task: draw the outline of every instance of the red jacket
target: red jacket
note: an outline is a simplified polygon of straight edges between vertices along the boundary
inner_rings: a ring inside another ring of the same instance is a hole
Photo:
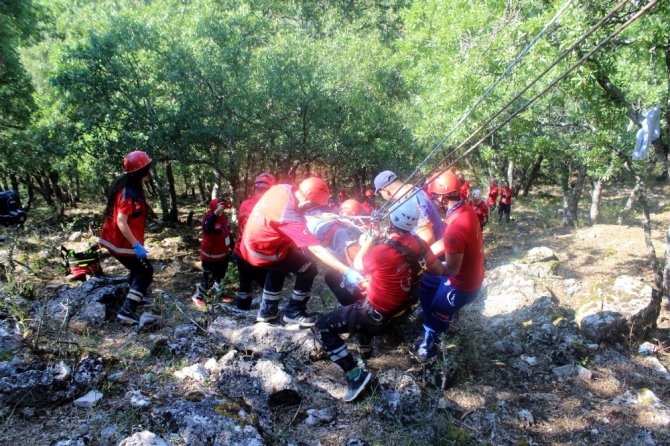
[[[513,190],[511,187],[507,186],[501,189],[500,194],[500,204],[503,205],[511,205],[512,203]]]
[[[235,246],[234,247],[234,254],[241,257],[241,248],[242,238],[247,221],[255,205],[261,198],[263,194],[256,194],[248,199],[242,202],[239,208],[237,216],[238,220],[238,234]]]
[[[487,203],[491,206],[495,206],[499,192],[498,186],[492,185],[489,190]]]
[[[219,204],[219,199],[215,199],[210,202],[209,211],[204,215],[201,222],[202,230],[202,239],[200,251],[200,259],[204,261],[215,262],[227,259],[230,252],[230,232],[227,217],[223,211],[218,217],[214,212]]]
[[[125,186],[117,195],[113,209],[112,215],[106,215],[98,242],[103,247],[108,249],[113,255],[133,257],[136,255],[131,244],[121,232],[117,225],[117,218],[119,214],[128,215],[128,224],[133,235],[139,242],[140,244],[144,244],[144,233],[146,218],[146,205],[144,199],[139,192],[129,186]]]
[[[272,187],[267,191],[254,207],[247,221],[240,249],[243,259],[253,266],[267,266],[279,262],[285,258],[291,248],[302,248],[319,245],[319,241],[309,232],[303,214],[299,211],[298,204],[291,185],[280,184]]]

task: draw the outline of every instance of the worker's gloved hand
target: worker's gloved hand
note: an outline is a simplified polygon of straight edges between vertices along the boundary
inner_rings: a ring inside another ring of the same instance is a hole
[[[359,272],[352,268],[348,268],[344,274],[344,278],[347,285],[356,285],[360,282],[364,280],[364,278]]]
[[[143,245],[138,242],[140,241],[136,241],[133,245],[132,247],[136,255],[139,259],[143,260],[147,259],[147,257],[149,252]]]

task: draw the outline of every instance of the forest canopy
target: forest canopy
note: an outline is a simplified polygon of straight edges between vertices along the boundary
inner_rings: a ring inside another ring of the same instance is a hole
[[[615,6],[610,1],[572,2],[530,51],[459,127],[461,117],[567,2],[542,0],[510,1],[377,0],[373,1],[171,0],[10,0],[0,3],[0,178],[2,186],[45,201],[57,214],[87,198],[102,202],[104,190],[121,171],[122,155],[137,149],[149,152],[156,163],[152,188],[160,197],[163,220],[177,220],[179,193],[194,192],[204,201],[216,184],[237,200],[246,195],[257,171],[268,170],[289,182],[313,173],[325,176],[333,190],[344,187],[361,193],[380,170],[391,169],[408,176],[435,147],[437,154],[423,168],[425,174],[468,149],[453,150]],[[670,69],[669,3],[660,2],[479,146],[458,164],[479,178],[508,176],[524,194],[538,181],[561,185],[568,207],[581,180],[600,185],[648,168],[648,162],[630,160],[637,133],[649,108],[660,105],[661,137],[652,143],[649,155],[663,178],[667,178]],[[625,2],[615,15],[580,44],[487,127],[492,128],[649,3]],[[438,146],[453,128],[450,138]]]

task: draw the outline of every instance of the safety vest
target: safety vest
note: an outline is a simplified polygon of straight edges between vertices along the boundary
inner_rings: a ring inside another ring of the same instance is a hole
[[[293,193],[292,185],[280,184],[272,187],[268,190],[254,207],[247,222],[242,239],[241,250],[242,258],[253,266],[266,266],[282,260],[286,257],[292,244],[291,240],[280,233],[276,228],[282,224],[296,222],[305,222],[304,216],[298,211],[298,203]]]
[[[236,242],[234,248],[234,252],[237,256],[241,256],[241,247],[244,230],[247,221],[255,204],[259,201],[263,194],[257,194],[242,202],[240,206],[237,214],[238,222],[238,233]]]

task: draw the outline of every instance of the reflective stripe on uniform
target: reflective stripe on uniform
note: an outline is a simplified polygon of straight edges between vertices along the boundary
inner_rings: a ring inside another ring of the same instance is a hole
[[[334,351],[330,352],[327,352],[328,356],[331,361],[335,362],[346,357],[349,353],[346,344],[343,344],[342,346]]]
[[[247,251],[252,255],[261,259],[269,261],[277,261],[281,258],[280,257],[277,253],[277,255],[270,256],[260,253],[256,251],[251,248],[246,240],[243,240],[243,242]]]
[[[135,255],[135,251],[133,249],[121,248],[116,246],[110,242],[105,240],[99,237],[98,242],[98,243],[108,249],[115,252],[115,253],[130,254]]]
[[[219,259],[228,256],[228,253],[216,254],[211,254],[202,250],[200,250],[200,253],[204,256],[213,259]]]

